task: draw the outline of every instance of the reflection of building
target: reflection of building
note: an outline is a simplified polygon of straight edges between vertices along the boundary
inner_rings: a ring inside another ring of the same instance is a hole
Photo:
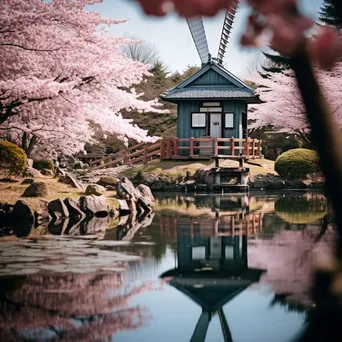
[[[212,315],[218,313],[225,341],[232,341],[228,324],[222,308],[227,303],[253,283],[258,281],[263,271],[256,269],[249,269],[247,257],[247,235],[250,231],[248,227],[251,221],[261,226],[261,216],[255,218],[257,214],[232,213],[232,215],[220,217],[218,212],[216,218],[173,218],[173,224],[168,223],[170,228],[177,226],[177,262],[175,268],[164,273],[161,277],[170,279],[169,284],[187,296],[202,308],[202,312],[192,337],[191,341],[204,341]]]

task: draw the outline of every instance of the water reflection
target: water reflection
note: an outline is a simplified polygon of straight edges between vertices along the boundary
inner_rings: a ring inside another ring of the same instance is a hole
[[[37,258],[27,269],[38,269],[43,264],[48,273],[42,271],[25,277],[12,277],[18,256],[7,255],[6,263],[12,261],[5,278],[0,276],[1,297],[0,306],[0,334],[7,340],[82,340],[157,341],[257,341],[286,341],[295,335],[305,320],[305,313],[314,304],[310,298],[311,267],[315,259],[321,259],[330,252],[334,237],[334,231],[325,197],[318,193],[277,193],[228,196],[191,196],[160,194],[155,212],[144,217],[127,216],[113,222],[108,218],[99,218],[82,226],[70,223],[54,222],[44,234],[56,234],[55,239],[67,238],[64,247],[51,243],[54,248],[47,261],[37,254],[30,256]],[[91,240],[81,240],[78,259],[71,255],[74,263],[61,262],[56,256],[76,252],[72,244],[79,237]],[[113,254],[122,253],[143,257],[134,261],[113,261]],[[13,247],[4,244],[0,255],[2,260]],[[47,243],[35,237],[25,242],[42,246]],[[102,243],[101,251],[94,262],[94,247]],[[121,245],[107,251],[103,246],[110,246],[114,240]],[[89,253],[81,252],[90,243]],[[4,273],[0,261],[0,275]],[[169,285],[161,288],[164,283]]]
[[[190,341],[205,341],[207,332],[212,316],[217,313],[219,317],[223,336],[225,341],[232,341],[232,337],[226,317],[222,307],[253,283],[258,282],[264,270],[248,268],[247,245],[247,235],[250,231],[260,227],[261,216],[253,213],[250,218],[243,213],[235,214],[233,205],[233,214],[220,217],[219,212],[216,212],[215,219],[206,219],[198,221],[191,218],[175,219],[178,228],[177,241],[177,267],[162,274],[161,278],[169,278],[168,283],[179,291],[183,293],[200,306],[202,311]]]

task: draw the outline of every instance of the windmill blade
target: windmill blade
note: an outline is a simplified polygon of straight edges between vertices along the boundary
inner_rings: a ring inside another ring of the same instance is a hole
[[[218,53],[218,58],[217,56],[218,63],[222,65],[225,55],[227,46],[229,42],[230,35],[233,27],[234,21],[238,7],[239,3],[239,0],[234,0],[229,10],[227,10],[226,15],[224,21],[221,37],[220,42]]]
[[[209,49],[206,35],[203,22],[203,19],[200,17],[197,18],[187,19],[187,22],[197,50],[202,63],[203,64],[207,64],[209,61]]]

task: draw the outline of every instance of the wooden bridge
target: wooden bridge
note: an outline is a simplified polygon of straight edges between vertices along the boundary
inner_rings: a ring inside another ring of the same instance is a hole
[[[239,159],[243,157],[247,159],[261,158],[261,147],[262,141],[257,139],[215,138],[208,137],[206,138],[190,138],[186,139],[178,138],[170,138],[161,140],[154,144],[150,145],[142,143],[120,151],[89,163],[92,169],[99,169],[124,165],[131,165],[141,163],[148,163],[154,159],[169,160],[195,160],[226,159]]]

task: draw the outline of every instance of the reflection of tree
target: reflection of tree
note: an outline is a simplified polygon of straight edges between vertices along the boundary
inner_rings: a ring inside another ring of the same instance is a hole
[[[327,213],[328,210],[326,198],[320,194],[308,194],[304,196],[293,196],[285,197],[278,199],[275,203],[275,208],[276,214],[280,217],[285,221],[291,224],[306,224],[311,223],[323,218]]]
[[[111,337],[114,333],[124,330],[135,330],[142,326],[148,317],[148,311],[140,306],[130,307],[129,300],[141,293],[154,289],[154,284],[150,283],[134,288],[124,288],[124,274],[119,272],[111,273],[98,272],[91,274],[68,274],[48,273],[29,276],[10,286],[15,290],[4,291],[1,296],[0,309],[0,336],[8,336],[8,340],[19,340],[36,333],[38,337],[53,335],[54,340],[92,341],[104,340]]]
[[[309,293],[312,265],[315,258],[323,258],[327,253],[331,252],[333,245],[335,234],[332,229],[326,229],[324,236],[320,227],[316,226],[308,226],[305,231],[283,231],[278,233],[270,240],[257,240],[249,243],[248,252],[249,267],[256,268],[261,268],[268,271],[261,278],[262,283],[271,285],[272,289],[279,298],[288,303],[304,307],[308,307],[312,304]]]

